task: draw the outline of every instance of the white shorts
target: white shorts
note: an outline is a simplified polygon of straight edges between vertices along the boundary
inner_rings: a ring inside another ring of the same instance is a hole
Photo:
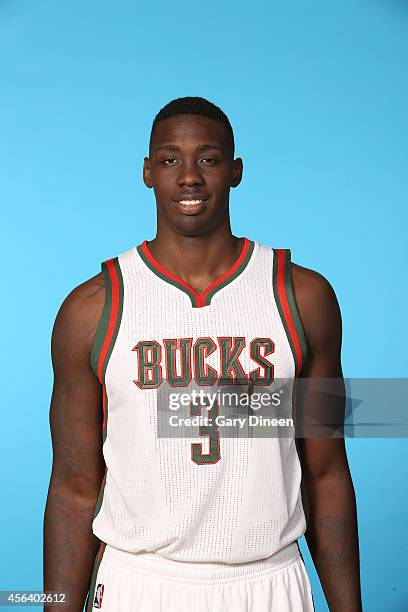
[[[314,612],[314,607],[310,584],[297,541],[276,554],[264,560],[238,564],[186,562],[171,560],[154,553],[130,553],[102,544],[96,559],[86,608],[87,612],[100,609],[104,612],[209,612]]]

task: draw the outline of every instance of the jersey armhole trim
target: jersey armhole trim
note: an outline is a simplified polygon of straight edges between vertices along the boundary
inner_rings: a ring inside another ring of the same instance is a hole
[[[123,280],[119,263],[118,257],[102,262],[101,267],[105,281],[105,301],[94,338],[90,359],[92,368],[101,383],[104,384],[106,370],[118,333],[122,316],[123,306]]]
[[[290,249],[273,249],[274,253],[273,268],[273,287],[275,299],[278,307],[295,362],[296,376],[298,376],[307,358],[308,349],[305,335],[294,296],[291,275],[291,253]]]

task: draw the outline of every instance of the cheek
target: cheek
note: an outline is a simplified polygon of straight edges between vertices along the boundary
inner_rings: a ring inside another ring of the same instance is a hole
[[[219,192],[223,192],[228,188],[230,180],[227,172],[215,172],[207,171],[209,172],[203,173],[204,179],[207,185],[215,191]]]
[[[164,193],[168,191],[173,189],[177,179],[175,173],[167,172],[159,172],[154,175],[152,175],[152,179],[156,192],[160,193]]]

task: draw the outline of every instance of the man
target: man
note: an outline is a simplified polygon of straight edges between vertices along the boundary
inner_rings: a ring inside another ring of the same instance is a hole
[[[155,240],[147,241],[103,263],[102,272],[73,290],[60,308],[53,331],[52,353],[55,378],[50,413],[54,458],[45,516],[44,563],[45,589],[70,593],[69,611],[81,611],[87,597],[86,610],[127,611],[296,612],[314,610],[310,586],[297,541],[304,532],[331,611],[361,611],[358,543],[355,498],[342,437],[297,438],[277,436],[223,436],[218,421],[220,405],[215,403],[209,412],[212,419],[195,430],[196,442],[187,436],[160,435],[160,427],[168,416],[169,392],[190,390],[192,383],[209,390],[232,382],[244,390],[269,389],[279,380],[289,381],[289,409],[297,382],[331,378],[341,382],[341,321],[337,299],[328,281],[315,272],[291,263],[289,249],[274,249],[231,233],[229,213],[229,191],[241,183],[243,160],[234,157],[234,138],[229,120],[221,110],[201,97],[174,99],[160,111],[153,122],[148,156],[144,161],[143,178],[147,187],[154,189],[157,206],[157,232]],[[187,414],[202,417],[204,405],[189,400]],[[306,392],[298,400],[303,412],[315,407]],[[335,415],[341,419],[344,400]]]

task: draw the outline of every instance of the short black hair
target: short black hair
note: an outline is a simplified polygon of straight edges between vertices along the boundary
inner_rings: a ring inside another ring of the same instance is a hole
[[[193,97],[183,97],[172,100],[161,109],[154,118],[151,130],[149,146],[150,151],[153,133],[158,123],[163,120],[172,117],[183,114],[200,115],[214,119],[222,123],[226,128],[231,140],[233,156],[234,154],[235,146],[233,130],[230,122],[227,116],[219,107],[202,97],[197,96]]]

